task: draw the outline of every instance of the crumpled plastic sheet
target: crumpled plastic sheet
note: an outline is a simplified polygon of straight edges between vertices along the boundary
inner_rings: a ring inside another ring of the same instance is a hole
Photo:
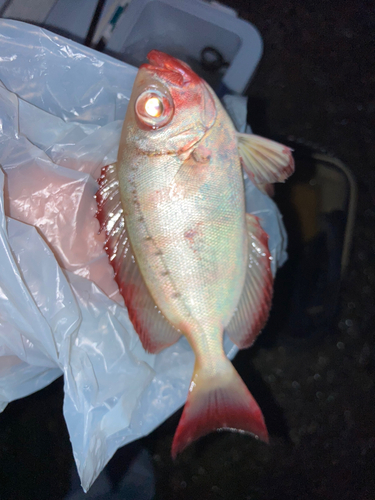
[[[101,167],[116,160],[121,128],[136,71],[130,66],[37,27],[14,21],[0,20],[0,210],[0,412],[10,402],[41,389],[63,374],[65,395],[63,410],[82,487],[86,491],[118,448],[149,433],[185,403],[195,357],[185,338],[157,355],[152,355],[145,352],[133,328],[113,278],[113,272],[103,248],[103,236],[99,235],[94,196]],[[246,184],[247,209],[258,216],[268,235],[274,273],[286,258],[286,236],[280,213],[274,203],[247,179]],[[230,359],[237,353],[237,348],[225,337],[224,346]]]

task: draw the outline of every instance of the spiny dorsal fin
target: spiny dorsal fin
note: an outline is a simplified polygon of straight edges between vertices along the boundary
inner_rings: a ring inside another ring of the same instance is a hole
[[[256,135],[250,134],[237,133],[237,138],[239,154],[242,159],[243,168],[251,179],[257,184],[284,182],[294,171],[294,160],[290,148],[271,140]]]
[[[254,341],[265,325],[270,311],[273,288],[273,279],[270,264],[270,253],[268,247],[268,236],[260,226],[258,218],[254,215],[246,214],[246,219],[248,236],[249,256],[247,271],[245,282],[238,306],[230,322],[226,328],[227,333],[231,339],[240,349],[249,347]]]
[[[115,278],[128,310],[129,316],[145,350],[151,353],[157,353],[166,347],[175,343],[181,335],[168,321],[157,307],[144,281],[133,254],[126,229],[120,195],[116,165],[108,165],[102,169],[101,175],[98,180],[99,188],[96,197],[98,207],[97,215],[100,225],[100,231],[104,230],[106,235],[105,247],[115,274]]]

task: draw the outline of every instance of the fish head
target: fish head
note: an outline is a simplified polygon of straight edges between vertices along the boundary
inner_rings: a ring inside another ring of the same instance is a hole
[[[123,133],[126,137],[127,146],[133,145],[141,152],[147,154],[169,154],[184,155],[188,154],[214,124],[217,113],[213,92],[203,80],[185,63],[162,52],[154,50],[148,54],[149,63],[141,66],[136,77],[125,120]]]

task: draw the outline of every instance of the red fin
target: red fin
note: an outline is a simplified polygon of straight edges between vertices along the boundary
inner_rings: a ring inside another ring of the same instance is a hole
[[[248,235],[249,254],[249,258],[244,287],[236,310],[230,322],[225,330],[233,342],[241,349],[249,347],[266,324],[271,306],[273,287],[273,278],[270,265],[270,253],[268,247],[268,235],[261,227],[257,217],[246,213],[246,219]]]
[[[255,184],[265,184],[285,181],[294,171],[294,160],[290,148],[271,140],[256,135],[237,133],[237,137],[239,154],[241,156],[244,169],[250,178],[255,180]]]
[[[252,434],[263,441],[268,442],[268,434],[262,413],[257,403],[238,374],[233,367],[230,361],[226,359],[225,372],[219,376],[209,376],[196,365],[189,391],[188,397],[177,429],[172,443],[172,455],[173,459],[192,442],[209,433],[216,430],[228,430]]]
[[[129,316],[145,350],[152,353],[158,352],[177,341],[181,335],[168,321],[157,307],[145,283],[134,257],[126,230],[120,195],[116,169],[115,165],[110,165],[103,168],[99,180],[99,189],[96,195],[98,207],[97,215],[100,225],[100,230],[105,230],[106,237],[105,248],[107,252],[115,273],[115,278],[128,310]]]

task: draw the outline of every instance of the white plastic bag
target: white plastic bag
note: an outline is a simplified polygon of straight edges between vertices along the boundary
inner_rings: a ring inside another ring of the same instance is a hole
[[[0,411],[10,402],[41,389],[63,374],[65,396],[63,409],[82,486],[86,492],[118,447],[150,433],[185,402],[195,357],[184,338],[156,356],[145,352],[130,322],[113,277],[113,272],[103,248],[103,236],[99,235],[94,196],[101,167],[116,160],[120,131],[137,69],[36,27],[14,21],[0,20],[0,203]],[[272,200],[246,181],[247,210],[258,215],[268,235],[274,273],[285,259],[286,236],[279,213]],[[233,358],[238,349],[226,337],[224,344],[229,357]]]

